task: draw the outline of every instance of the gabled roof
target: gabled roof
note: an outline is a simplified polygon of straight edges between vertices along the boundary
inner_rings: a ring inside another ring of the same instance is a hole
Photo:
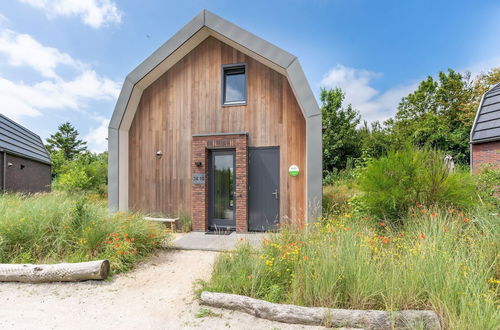
[[[40,137],[34,133],[1,114],[0,115],[0,151],[5,151],[9,153],[41,162],[50,165],[51,163],[50,157]]]
[[[306,119],[320,114],[318,105],[297,58],[293,55],[216,15],[204,9],[191,21],[180,30],[127,76],[125,80],[113,114],[109,125],[110,129],[118,129],[124,126],[128,130],[143,90],[151,84],[199,44],[208,37],[212,36],[222,41],[281,73],[287,77],[304,116]]]
[[[472,144],[500,140],[500,82],[484,94],[480,103],[474,122],[471,132],[470,140]]]

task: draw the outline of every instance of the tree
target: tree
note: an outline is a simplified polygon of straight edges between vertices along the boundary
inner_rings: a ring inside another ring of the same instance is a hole
[[[323,141],[323,161],[324,175],[332,171],[346,168],[349,159],[354,159],[360,157],[361,153],[361,141],[359,132],[356,127],[360,122],[360,114],[349,104],[346,108],[342,108],[342,103],[344,99],[344,94],[339,88],[327,90],[322,88],[320,98],[322,105],[321,111],[322,115]]]
[[[78,155],[82,154],[87,151],[86,142],[80,139],[78,139],[79,133],[69,122],[59,125],[58,130],[55,134],[51,135],[47,140],[46,146],[51,155],[55,154],[55,153],[60,151],[65,160],[74,160]]]
[[[466,111],[466,105],[470,103],[473,97],[473,89],[469,74],[461,74],[449,69],[447,73],[441,71],[438,75],[438,81],[429,76],[426,80],[421,82],[417,90],[402,99],[394,119],[387,122],[390,128],[395,143],[401,145],[408,143],[421,147],[425,146],[439,149],[449,153],[460,163],[468,163],[469,157],[469,134],[472,124],[470,120],[464,122],[464,111]]]

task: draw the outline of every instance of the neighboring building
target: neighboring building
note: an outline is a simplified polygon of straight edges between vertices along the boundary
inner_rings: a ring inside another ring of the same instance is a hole
[[[471,167],[473,171],[477,173],[484,164],[493,164],[495,167],[500,168],[500,84],[498,84],[484,94],[481,101],[475,118],[470,137],[471,149]]]
[[[7,192],[23,192],[27,193],[46,192],[50,191],[51,183],[51,161],[48,153],[44,146],[42,141],[39,136],[4,116],[0,114],[0,186],[2,191]]]
[[[303,223],[320,215],[322,194],[322,141],[321,118],[319,107],[296,57],[223,19],[207,11],[203,11],[192,20],[127,76],[109,126],[109,205],[112,210],[137,210],[152,214],[178,215],[186,214],[191,216],[194,230],[201,231],[218,227],[227,227],[241,232],[276,229],[280,222],[291,221]]]

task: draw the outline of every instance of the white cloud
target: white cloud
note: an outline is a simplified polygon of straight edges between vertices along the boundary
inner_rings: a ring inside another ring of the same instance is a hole
[[[101,117],[94,118],[99,121],[100,125],[96,128],[92,128],[89,132],[84,138],[88,143],[89,149],[95,152],[102,152],[106,150],[108,145],[107,143],[108,129],[109,119]]]
[[[44,10],[47,16],[50,18],[58,16],[77,16],[81,18],[85,24],[90,26],[93,28],[98,28],[113,23],[120,23],[121,21],[122,14],[113,0],[17,0],[19,1],[40,9]]]
[[[363,120],[370,122],[377,120],[382,122],[394,115],[401,98],[414,91],[418,84],[417,82],[407,85],[396,86],[382,93],[378,90],[370,85],[374,79],[379,79],[382,75],[378,73],[361,69],[352,68],[341,65],[337,65],[324,76],[320,83],[320,87],[331,88],[340,87],[345,94],[345,104],[352,104],[354,108],[360,111]]]
[[[8,22],[8,18],[4,15],[0,13],[0,26],[1,26]]]
[[[494,57],[473,63],[472,64],[467,66],[463,69],[457,71],[462,72],[466,71],[470,72],[473,78],[482,73],[486,73],[491,69],[496,67],[500,67],[500,56],[496,56],[498,57]]]
[[[0,53],[6,55],[9,64],[13,66],[28,66],[34,69],[47,78],[58,78],[54,68],[60,65],[67,65],[76,68],[82,67],[81,63],[75,60],[69,55],[60,51],[55,48],[44,46],[27,34],[19,34],[9,29],[5,29],[0,32]]]
[[[23,82],[16,82],[0,77],[0,104],[2,104],[2,113],[15,119],[19,119],[23,116],[28,116],[32,117],[42,115],[42,110],[51,109],[69,109],[78,111],[84,109],[87,101],[94,100],[107,100],[112,101],[116,99],[120,90],[119,84],[107,78],[100,76],[93,71],[85,71],[73,79],[68,81],[60,80],[55,81],[47,80],[34,84],[26,84]]]
[[[44,117],[51,118],[50,113],[55,110],[66,111],[76,111],[82,114],[82,119],[97,120],[102,125],[90,132],[89,136],[91,149],[99,152],[106,144],[99,135],[106,128],[108,121],[99,116],[89,114],[88,108],[90,102],[103,101],[114,102],[120,91],[120,84],[95,72],[90,66],[77,60],[55,48],[44,46],[28,34],[19,34],[8,29],[0,30],[0,57],[5,54],[8,65],[28,67],[42,74],[44,80],[37,82],[28,82],[11,80],[0,73],[0,95],[1,113],[17,121],[22,121],[22,117]],[[58,73],[61,66],[69,66],[74,69],[73,77],[66,79],[61,78]]]

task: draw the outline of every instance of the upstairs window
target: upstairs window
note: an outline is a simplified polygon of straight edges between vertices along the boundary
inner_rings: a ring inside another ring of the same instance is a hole
[[[222,101],[223,105],[237,105],[246,104],[247,95],[247,89],[246,68],[246,64],[240,64],[236,65],[227,65],[223,66],[222,93]]]

